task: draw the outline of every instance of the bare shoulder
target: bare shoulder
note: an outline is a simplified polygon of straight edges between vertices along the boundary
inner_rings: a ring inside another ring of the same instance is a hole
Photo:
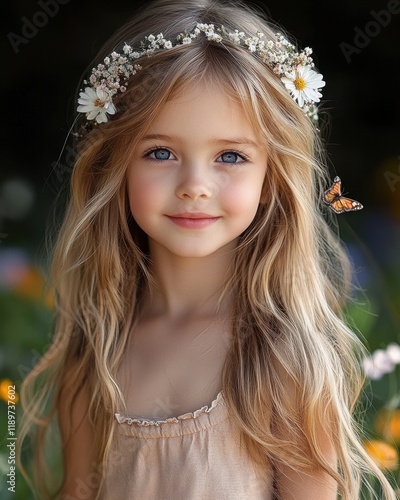
[[[64,372],[62,380],[62,384],[57,403],[58,419],[62,441],[63,451],[64,480],[63,495],[70,495],[75,498],[82,489],[86,491],[85,498],[90,500],[95,498],[95,491],[90,491],[90,480],[92,472],[94,435],[93,429],[89,417],[89,410],[91,395],[86,386],[74,387],[74,377],[70,377],[76,367],[70,365]]]

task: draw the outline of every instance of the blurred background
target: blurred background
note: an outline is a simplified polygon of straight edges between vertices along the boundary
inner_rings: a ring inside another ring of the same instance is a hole
[[[329,157],[331,175],[341,177],[345,194],[363,203],[364,210],[338,216],[341,236],[354,263],[357,280],[362,289],[348,311],[349,321],[360,330],[371,353],[366,369],[371,382],[366,389],[366,423],[368,431],[378,444],[371,452],[387,472],[399,477],[398,448],[400,437],[400,358],[396,350],[400,340],[400,85],[399,61],[400,0],[329,2],[261,0],[255,3],[293,35],[301,47],[310,46],[314,49],[314,59],[327,84],[323,91],[323,107],[329,114],[329,126],[322,130]],[[139,3],[126,0],[38,0],[17,0],[2,4],[2,77],[0,81],[2,99],[0,197],[0,436],[6,436],[8,387],[16,385],[16,401],[21,380],[33,367],[49,343],[52,317],[51,300],[42,287],[47,266],[45,239],[52,220],[54,201],[67,184],[72,155],[70,145],[66,144],[57,169],[56,166],[73,120],[75,108],[74,96],[81,77],[101,46],[145,1]],[[1,499],[12,498],[4,479],[9,471],[8,452],[3,439],[0,450]],[[17,498],[30,498],[22,478],[17,478]]]

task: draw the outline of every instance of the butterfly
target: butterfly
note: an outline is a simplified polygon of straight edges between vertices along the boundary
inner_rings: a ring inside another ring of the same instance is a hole
[[[341,179],[337,176],[336,176],[331,187],[323,193],[323,199],[324,203],[328,205],[335,213],[339,214],[345,212],[360,210],[364,207],[362,204],[355,200],[342,196],[341,185]]]

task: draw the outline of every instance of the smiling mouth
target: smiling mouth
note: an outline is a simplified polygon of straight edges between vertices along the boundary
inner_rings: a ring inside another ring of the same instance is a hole
[[[202,229],[207,227],[213,224],[218,221],[221,217],[216,217],[208,214],[198,213],[183,213],[185,214],[165,215],[174,224],[187,229]]]

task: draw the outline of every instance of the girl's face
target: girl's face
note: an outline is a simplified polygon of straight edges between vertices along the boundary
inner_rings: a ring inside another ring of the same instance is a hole
[[[130,207],[133,217],[149,238],[150,252],[156,248],[183,257],[203,257],[218,251],[229,251],[236,247],[240,234],[250,225],[257,211],[266,170],[267,154],[241,108],[226,95],[223,88],[197,85],[167,103],[153,122],[133,153],[127,177]]]

